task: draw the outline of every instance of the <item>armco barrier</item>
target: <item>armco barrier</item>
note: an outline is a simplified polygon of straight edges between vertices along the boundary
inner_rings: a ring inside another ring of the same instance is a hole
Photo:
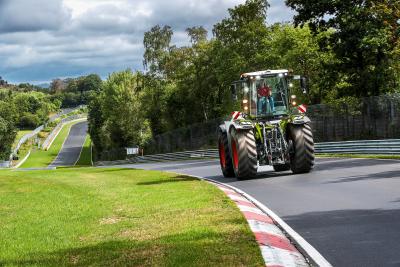
[[[51,144],[54,139],[57,135],[63,126],[65,124],[74,120],[86,118],[86,114],[77,114],[79,115],[75,115],[62,119],[58,125],[56,126],[45,140],[42,145],[42,149],[47,150]]]
[[[45,125],[42,125],[31,132],[24,135],[19,141],[17,145],[14,149],[12,155],[17,155],[18,152],[21,146],[30,139],[36,136],[39,132],[43,130],[44,126]]]
[[[391,139],[387,140],[367,140],[353,141],[333,142],[319,143],[315,144],[315,150],[316,154],[368,154],[391,155],[400,155],[400,139]],[[140,156],[126,160],[112,161],[102,161],[96,162],[96,165],[102,166],[103,165],[114,165],[130,163],[146,163],[168,161],[172,161],[192,159],[211,159],[218,158],[218,149],[209,149],[205,150],[199,150],[170,153]]]

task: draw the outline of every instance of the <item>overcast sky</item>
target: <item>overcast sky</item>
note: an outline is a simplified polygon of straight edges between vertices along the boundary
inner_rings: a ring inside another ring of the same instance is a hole
[[[111,72],[128,68],[135,70],[142,70],[143,38],[143,33],[156,24],[173,26],[174,34],[173,42],[178,45],[183,45],[187,43],[188,39],[184,31],[187,27],[203,25],[210,31],[215,23],[227,16],[227,9],[244,2],[244,0],[137,0],[0,0],[0,76],[13,83],[26,82],[38,83],[47,82],[54,78],[61,77],[74,77],[93,73],[97,73],[104,78]],[[268,23],[291,21],[293,12],[284,5],[284,0],[270,0],[270,8],[268,14]]]

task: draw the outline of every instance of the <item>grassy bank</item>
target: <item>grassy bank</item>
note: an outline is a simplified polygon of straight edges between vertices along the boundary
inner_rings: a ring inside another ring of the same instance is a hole
[[[22,137],[27,134],[33,131],[31,130],[21,130],[19,131],[18,131],[15,139],[13,144],[13,148],[15,148]]]
[[[32,149],[31,153],[28,159],[22,164],[21,168],[43,167],[47,167],[56,157],[61,149],[63,144],[69,133],[71,126],[78,122],[71,122],[66,124],[65,124],[55,139],[50,147],[48,151],[41,150],[37,148]]]
[[[151,171],[114,169],[79,168],[31,172],[2,171],[0,177],[0,266],[68,266],[72,265],[83,266],[263,266],[263,261],[257,244],[244,218],[232,202],[218,189],[208,183],[183,176]]]
[[[91,140],[89,135],[87,135],[78,161],[77,160],[76,166],[91,166],[92,164],[91,144]]]

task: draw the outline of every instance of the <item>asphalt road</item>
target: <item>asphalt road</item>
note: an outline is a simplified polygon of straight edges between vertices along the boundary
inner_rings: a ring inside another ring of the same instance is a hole
[[[130,167],[177,172],[209,178],[232,185],[251,195],[274,211],[321,253],[333,266],[400,266],[400,161],[390,160],[358,159],[318,159],[314,171],[308,174],[294,175],[289,172],[276,173],[269,167],[263,167],[256,178],[251,180],[239,181],[222,177],[218,161],[192,161],[146,164],[124,165]]]
[[[82,149],[87,133],[88,126],[87,121],[83,121],[85,122],[80,122],[72,126],[70,132],[63,145],[58,155],[54,161],[48,167],[67,166],[72,166],[76,163],[79,158]]]

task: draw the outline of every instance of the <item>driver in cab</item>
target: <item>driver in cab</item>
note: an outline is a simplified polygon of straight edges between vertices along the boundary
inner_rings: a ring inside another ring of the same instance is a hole
[[[274,100],[272,94],[272,89],[265,83],[267,82],[263,82],[261,86],[259,87],[257,91],[258,99],[258,114],[264,114],[271,113],[275,111]]]

